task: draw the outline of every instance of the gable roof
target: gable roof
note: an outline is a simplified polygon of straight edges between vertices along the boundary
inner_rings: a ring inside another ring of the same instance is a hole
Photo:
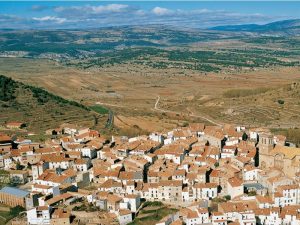
[[[293,159],[296,156],[300,156],[300,148],[292,147],[282,146],[276,145],[274,149],[271,152],[272,155],[280,154],[284,154],[285,157],[289,159]]]
[[[3,187],[0,191],[2,193],[4,193],[16,196],[20,198],[22,198],[26,197],[29,193],[28,191],[22,190],[18,188],[12,187],[5,186],[7,187]]]

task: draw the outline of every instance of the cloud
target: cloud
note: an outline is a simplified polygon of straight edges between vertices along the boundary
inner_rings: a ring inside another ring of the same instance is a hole
[[[158,7],[156,7],[152,9],[152,13],[153,13],[159,16],[168,15],[172,14],[172,11],[166,8]]]
[[[43,11],[49,9],[49,7],[48,6],[38,5],[33,5],[31,8],[32,11],[40,11],[38,12]]]
[[[20,20],[22,19],[14,15],[10,15],[2,14],[4,15],[0,15],[0,22],[2,23],[6,23],[15,22]]]
[[[65,18],[61,18],[52,16],[45,16],[43,17],[33,17],[32,19],[36,21],[43,22],[51,21],[49,22],[55,22],[59,24],[66,22],[66,19]]]
[[[101,6],[91,7],[91,8],[95,14],[96,13],[111,12],[121,12],[129,7],[127,6],[129,5],[117,4],[110,4],[105,6]]]
[[[106,5],[94,6],[88,5],[82,6],[62,7],[57,7],[53,10],[58,13],[69,16],[74,15],[80,15],[82,16],[92,14],[97,14],[114,13],[118,13],[127,11],[129,8],[129,6],[124,4],[110,4]]]
[[[149,9],[142,8],[129,4],[96,4],[90,5],[79,4],[68,6],[64,5],[52,7],[48,6],[47,11],[47,15],[45,12],[39,12],[34,16],[34,12],[29,16],[21,18],[11,15],[0,15],[0,28],[6,27],[15,28],[25,28],[63,28],[95,28],[111,26],[136,25],[144,25],[159,24],[176,26],[194,28],[204,28],[221,25],[233,24],[256,23],[265,23],[282,19],[279,17],[271,17],[260,14],[250,14],[220,10],[214,10],[203,8],[197,8],[189,10],[162,7],[159,4]],[[37,5],[32,7],[35,11],[44,11],[43,7]]]

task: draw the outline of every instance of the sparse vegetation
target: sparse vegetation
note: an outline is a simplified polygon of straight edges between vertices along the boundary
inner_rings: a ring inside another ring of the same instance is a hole
[[[154,225],[159,221],[166,216],[176,212],[178,211],[177,209],[166,207],[163,203],[159,202],[155,201],[157,202],[145,202],[137,217],[135,218],[133,222],[129,223],[129,225],[141,225],[145,224]]]
[[[5,224],[12,219],[18,216],[19,216],[20,213],[26,210],[26,209],[20,206],[15,206],[17,207],[10,208],[9,207],[7,211],[0,211],[0,224]]]
[[[271,131],[275,134],[279,134],[283,135],[287,137],[287,141],[291,142],[295,144],[299,147],[300,147],[300,129],[298,128],[291,128],[287,129],[271,129]]]
[[[269,89],[271,88],[256,88],[254,89],[232,89],[228,90],[223,93],[223,96],[227,98],[236,98],[249,96],[256,95],[264,93],[271,90]]]
[[[44,140],[42,136],[45,130],[58,127],[60,124],[68,122],[78,124],[86,125],[90,127],[105,125],[99,118],[99,116],[92,112],[91,109],[77,102],[68,100],[53,94],[43,89],[12,80],[12,79],[2,75],[0,78],[0,104],[5,104],[6,106],[1,109],[3,114],[0,120],[0,124],[4,124],[7,121],[25,121],[31,131],[36,131],[39,141]],[[97,123],[95,123],[95,116],[97,119]]]
[[[100,114],[106,114],[110,111],[108,109],[100,105],[96,105],[89,107],[94,111]]]

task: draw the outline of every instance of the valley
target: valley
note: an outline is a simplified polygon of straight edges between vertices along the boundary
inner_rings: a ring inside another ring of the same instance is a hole
[[[161,131],[193,122],[204,122],[210,124],[223,124],[228,123],[259,127],[264,126],[274,128],[292,128],[300,126],[300,120],[298,114],[300,110],[298,89],[288,90],[289,86],[300,81],[300,57],[299,38],[297,34],[297,21],[285,21],[258,27],[247,26],[243,27],[219,27],[205,30],[162,26],[129,26],[88,30],[66,30],[48,31],[44,30],[22,31],[6,30],[0,33],[0,73],[23,83],[43,88],[51,93],[95,109],[102,114],[107,114],[109,109],[114,113],[115,132],[131,132],[135,134],[145,133],[155,130]],[[270,31],[269,26],[281,27],[285,26],[284,30],[276,29]],[[256,30],[244,32],[246,28]],[[102,105],[105,109],[98,109]]]
[[[22,82],[44,88],[50,92],[66,98],[74,100],[88,106],[99,104],[114,111],[116,115],[128,120],[125,124],[119,121],[118,125],[124,128],[131,128],[135,125],[145,131],[150,131],[149,124],[155,124],[155,130],[163,130],[190,122],[207,122],[211,120],[223,124],[227,122],[238,124],[244,124],[248,126],[261,126],[278,127],[278,123],[285,128],[299,126],[297,113],[300,107],[297,95],[289,95],[284,88],[295,82],[299,81],[299,71],[298,67],[290,68],[279,67],[275,69],[269,68],[253,71],[241,71],[230,74],[214,74],[206,75],[190,70],[185,71],[186,75],[180,75],[180,69],[166,69],[162,70],[126,65],[118,65],[107,68],[84,70],[65,66],[49,60],[39,59],[1,58],[0,71],[4,74]],[[226,91],[256,89],[258,88],[266,89],[266,92],[243,97],[224,97]],[[160,97],[159,108],[170,112],[154,110],[158,95]],[[277,104],[279,99],[286,100],[284,105]],[[134,117],[139,119],[130,120]]]

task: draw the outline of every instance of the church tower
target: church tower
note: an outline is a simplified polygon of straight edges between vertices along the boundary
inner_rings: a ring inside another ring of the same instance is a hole
[[[259,135],[259,145],[258,143],[259,152],[260,154],[269,155],[271,151],[274,147],[274,144],[273,135],[267,133],[263,133]]]
[[[271,155],[270,157],[270,153],[273,149],[274,147],[274,144],[273,135],[267,133],[263,133],[259,135],[259,141],[258,145],[259,153],[259,167],[260,165],[261,169],[265,169],[268,167],[272,167],[273,161]]]

